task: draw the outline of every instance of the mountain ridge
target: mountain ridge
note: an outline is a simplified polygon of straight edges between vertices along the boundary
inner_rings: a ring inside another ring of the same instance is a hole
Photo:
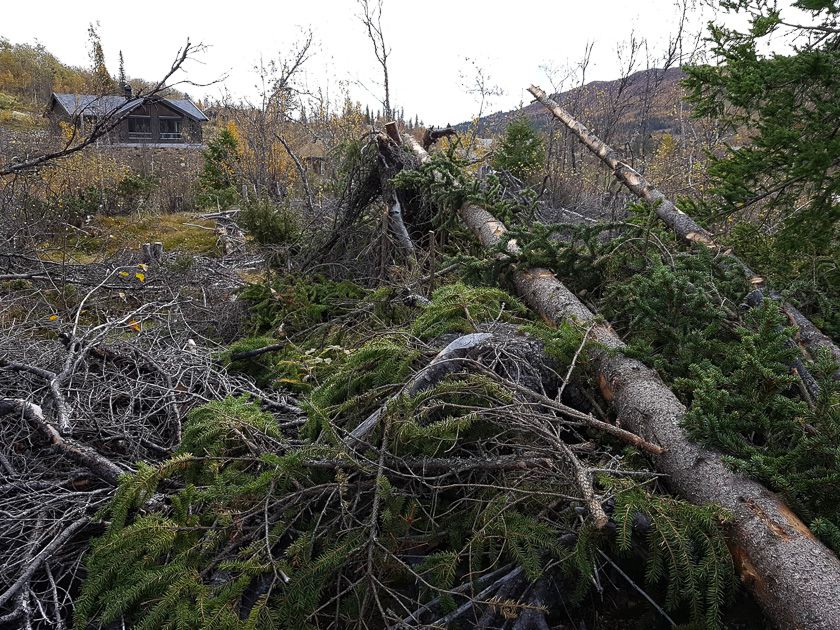
[[[679,81],[686,76],[680,67],[663,69],[655,68],[638,71],[620,79],[593,81],[580,86],[552,94],[552,98],[577,116],[581,117],[584,123],[608,136],[615,134],[622,135],[643,129],[648,133],[663,133],[672,131],[678,123],[678,109],[684,93]],[[537,128],[544,131],[550,128],[553,117],[540,103],[533,101],[521,107],[506,111],[499,111],[480,118],[476,121],[464,121],[453,127],[459,131],[465,131],[477,123],[479,135],[494,135],[502,132],[509,122],[517,117],[524,116]]]

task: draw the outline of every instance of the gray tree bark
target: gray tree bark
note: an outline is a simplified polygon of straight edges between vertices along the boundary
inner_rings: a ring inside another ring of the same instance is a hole
[[[657,470],[667,475],[670,488],[696,505],[718,504],[729,512],[730,518],[726,526],[730,550],[740,578],[778,628],[825,630],[840,628],[840,560],[822,544],[780,498],[760,484],[730,470],[723,462],[720,454],[693,443],[679,424],[686,409],[652,369],[621,353],[625,345],[607,323],[602,323],[547,269],[533,268],[514,271],[514,282],[517,292],[542,318],[555,323],[572,322],[592,327],[590,334],[598,343],[591,356],[603,397],[611,403],[622,426],[665,449],[663,454],[651,456]],[[483,208],[467,204],[458,211],[459,217],[487,249],[498,247],[507,230],[504,225]],[[507,248],[512,254],[520,251],[515,241],[508,241]],[[422,163],[429,159],[425,151],[419,152],[412,146]]]

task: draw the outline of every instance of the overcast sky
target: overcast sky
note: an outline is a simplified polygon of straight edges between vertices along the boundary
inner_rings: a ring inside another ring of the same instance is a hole
[[[303,29],[313,29],[316,54],[307,65],[307,83],[329,88],[331,97],[338,98],[346,85],[354,98],[374,107],[380,90],[376,82],[379,76],[371,45],[359,20],[356,0],[296,0],[215,2],[141,3],[75,3],[64,0],[41,0],[37,2],[4,2],[0,34],[13,42],[41,42],[65,63],[87,66],[87,23],[98,21],[110,71],[116,74],[118,50],[122,50],[128,75],[152,80],[162,76],[186,38],[209,45],[198,61],[187,65],[187,78],[203,83],[227,75],[224,82],[209,88],[185,87],[191,96],[219,96],[224,88],[236,97],[255,95],[256,76],[252,69],[261,57],[267,60],[287,51]],[[679,13],[674,0],[647,0],[638,3],[621,0],[520,0],[501,2],[494,0],[384,0],[383,26],[390,50],[392,104],[432,124],[456,123],[475,115],[478,105],[464,84],[472,81],[471,61],[479,65],[505,93],[492,99],[490,110],[510,109],[529,99],[524,89],[533,82],[549,89],[543,65],[561,67],[579,61],[588,42],[595,42],[587,80],[615,78],[620,73],[615,48],[633,32],[648,39],[652,53],[660,54],[677,24]],[[709,15],[693,14],[690,29],[699,31]]]

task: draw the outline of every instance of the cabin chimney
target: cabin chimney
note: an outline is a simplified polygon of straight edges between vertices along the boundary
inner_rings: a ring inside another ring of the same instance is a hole
[[[124,93],[124,95],[127,101],[131,100],[132,98],[132,88],[130,84],[129,83],[125,83],[123,87]]]

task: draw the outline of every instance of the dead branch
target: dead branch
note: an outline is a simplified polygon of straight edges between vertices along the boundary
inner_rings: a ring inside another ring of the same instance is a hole
[[[47,438],[53,446],[69,460],[84,467],[96,476],[111,485],[116,486],[120,475],[126,471],[104,457],[91,448],[72,439],[63,437],[59,431],[45,419],[41,406],[18,399],[1,398],[0,403],[0,416],[14,414],[36,426]]]

